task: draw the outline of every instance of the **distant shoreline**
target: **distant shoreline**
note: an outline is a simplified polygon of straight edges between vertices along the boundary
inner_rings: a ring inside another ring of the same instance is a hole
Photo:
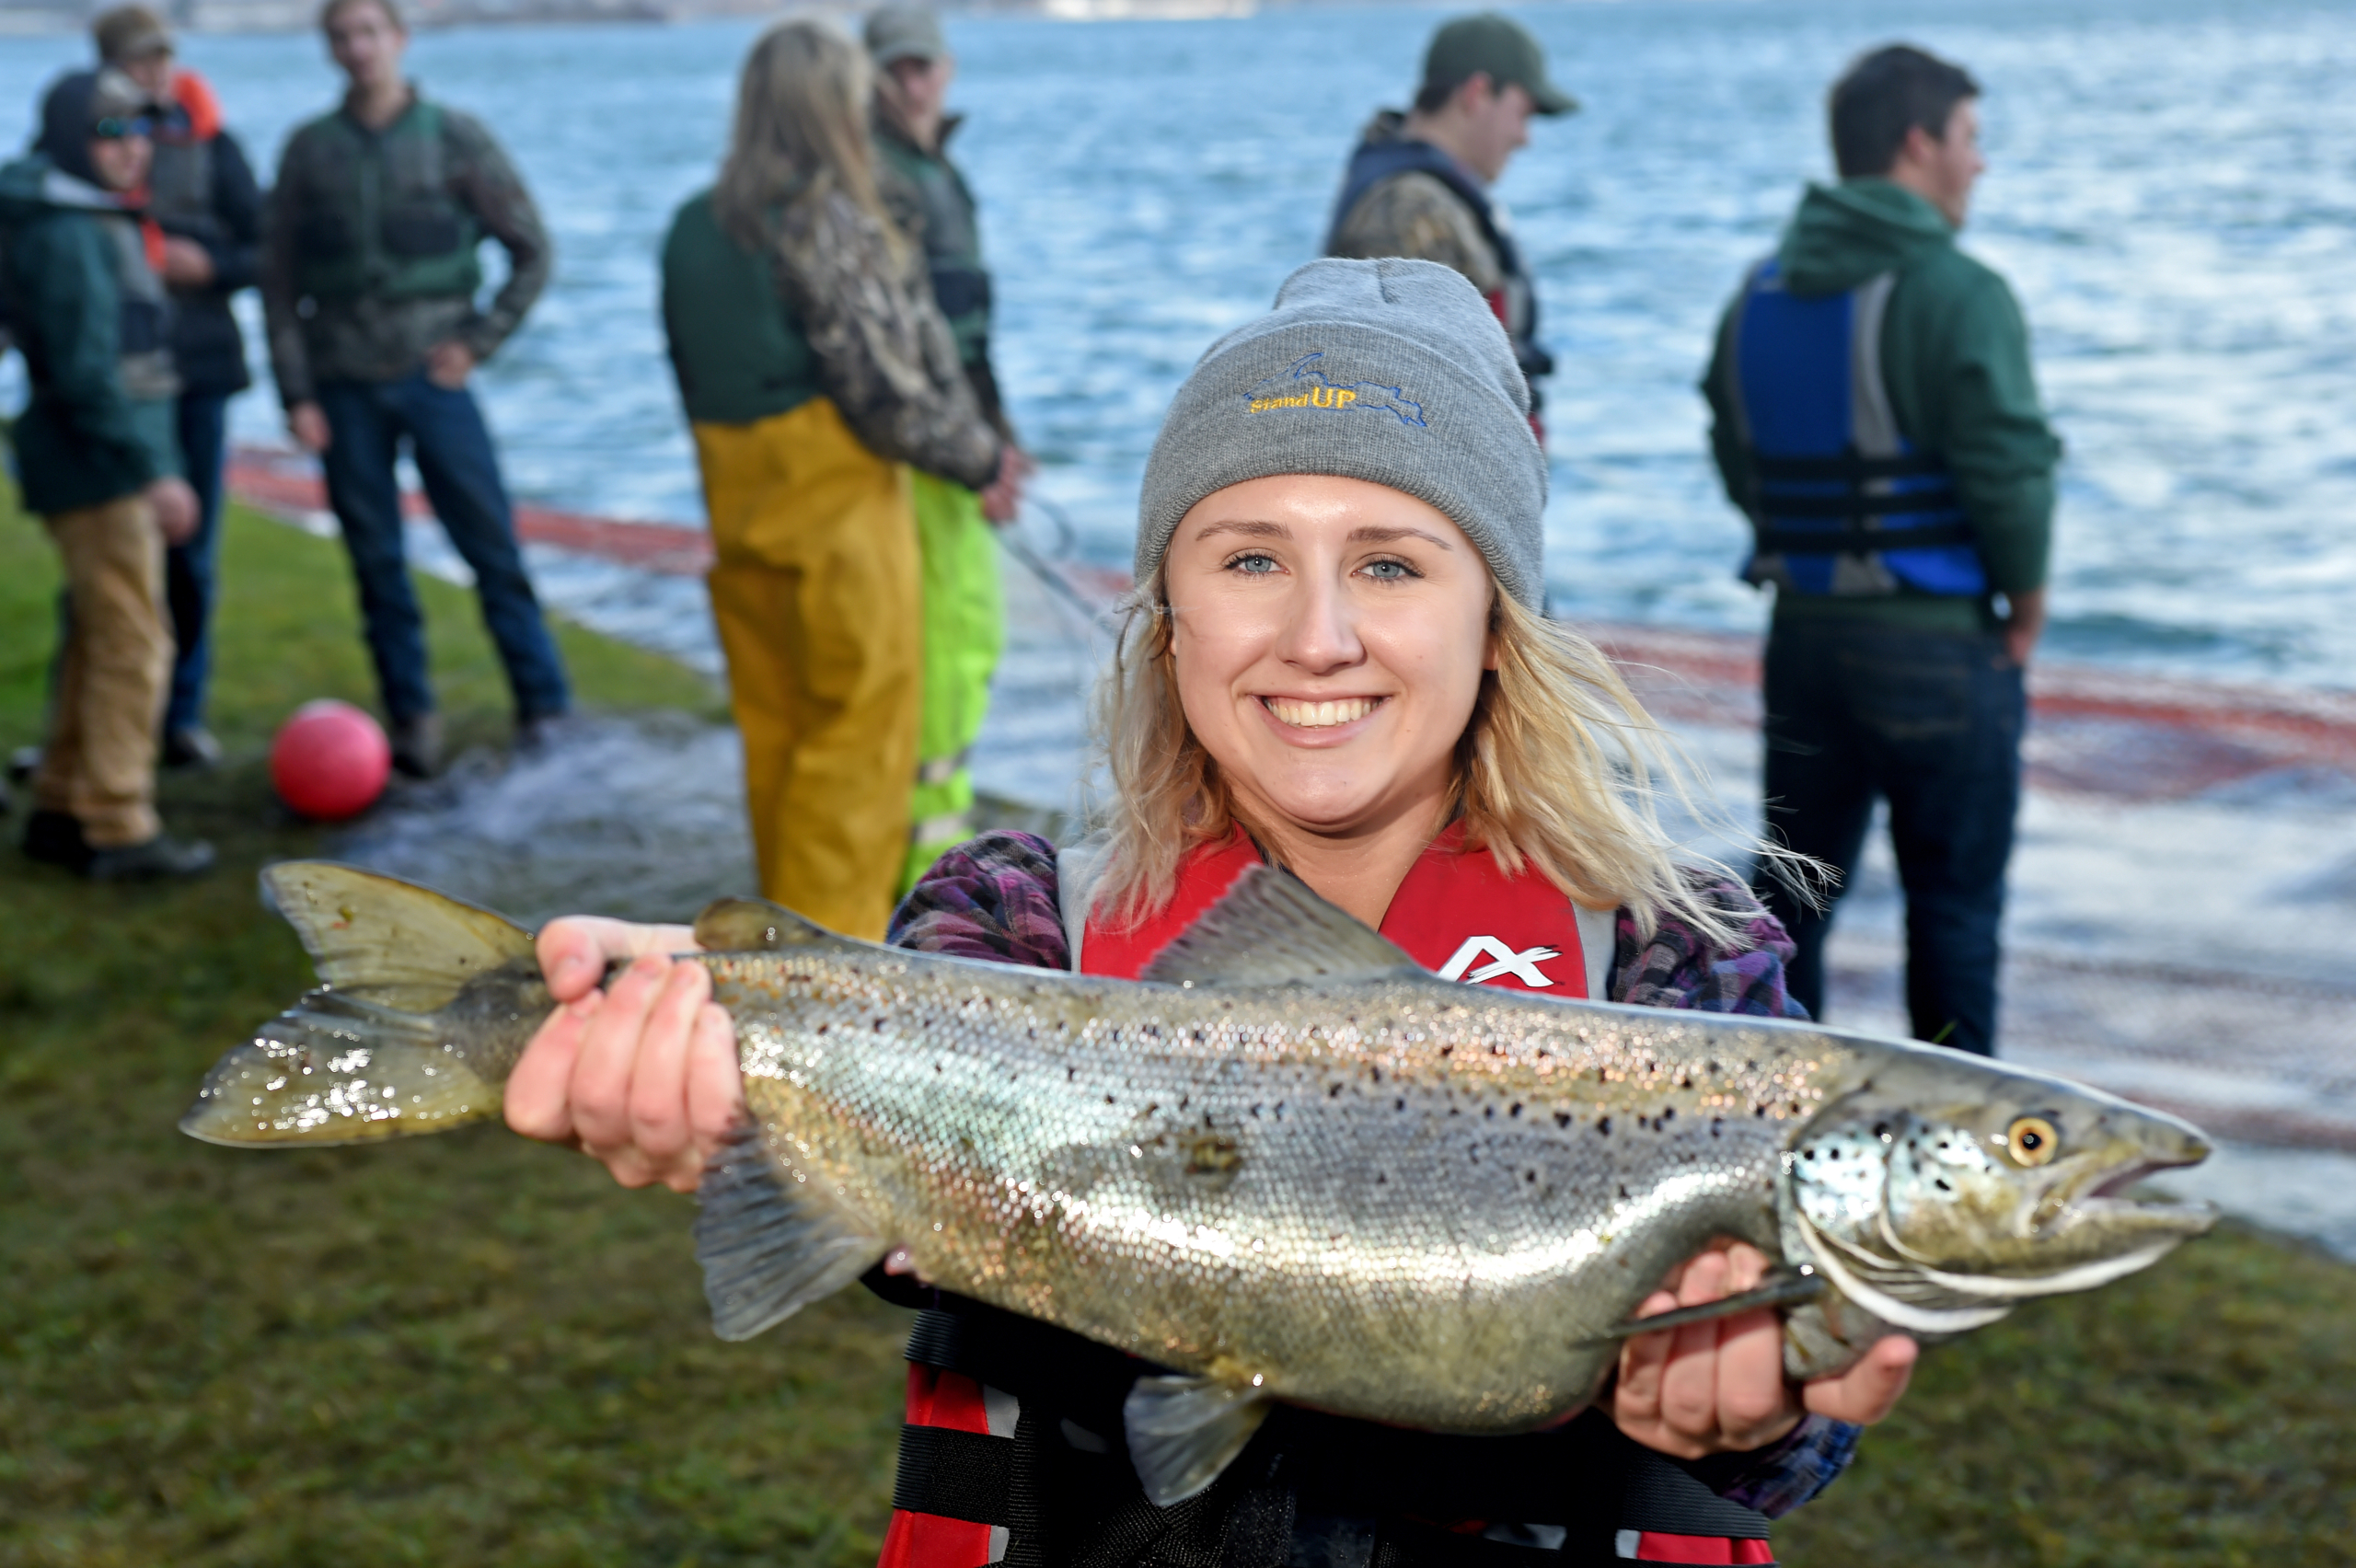
[[[668,24],[780,15],[777,0],[408,0],[403,8],[410,24],[421,31],[465,27],[595,23]],[[1248,17],[1262,8],[1262,0],[976,0],[961,5],[953,0],[940,7],[953,16],[1031,16],[1057,20],[1187,20]],[[308,31],[316,23],[318,0],[193,0],[178,7],[179,29],[191,34],[259,34]],[[0,36],[40,36],[79,32],[87,27],[93,7],[81,0],[0,9]],[[863,0],[822,0],[814,8],[853,14],[871,8]],[[1317,4],[1320,0],[1273,0],[1272,8]]]

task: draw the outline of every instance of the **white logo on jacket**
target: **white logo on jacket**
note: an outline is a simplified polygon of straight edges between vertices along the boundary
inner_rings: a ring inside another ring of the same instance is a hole
[[[1551,987],[1555,982],[1537,967],[1541,963],[1561,956],[1559,950],[1541,945],[1517,952],[1494,937],[1484,935],[1468,938],[1437,973],[1441,979],[1477,984],[1509,974],[1532,988]],[[1484,955],[1495,960],[1475,971],[1471,966]]]

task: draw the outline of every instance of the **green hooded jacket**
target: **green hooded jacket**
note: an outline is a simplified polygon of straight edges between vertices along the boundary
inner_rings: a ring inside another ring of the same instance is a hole
[[[163,334],[163,313],[125,310],[126,295],[163,295],[147,266],[137,224],[110,194],[57,168],[46,156],[35,153],[0,168],[0,297],[28,365],[30,398],[11,432],[25,510],[48,517],[115,502],[179,470],[173,419],[174,381]],[[150,342],[125,342],[126,322],[142,322]]]
[[[1916,448],[1945,456],[1995,593],[2009,594],[2042,587],[2049,565],[2056,467],[2062,452],[2043,414],[2033,377],[2027,324],[2002,276],[1958,248],[1952,226],[1931,202],[1883,179],[1859,179],[1834,187],[1810,186],[1781,242],[1778,259],[1784,284],[1796,295],[1820,295],[1845,291],[1889,271],[1899,272],[1883,320],[1882,367],[1898,428]],[[1976,631],[1997,624],[1992,600],[1941,596],[1905,590],[1878,598],[1778,594],[1776,617],[1850,616],[1936,631]],[[1748,460],[1738,442],[1729,384],[1731,309],[1721,320],[1715,353],[1702,388],[1713,409],[1712,447],[1728,495],[1737,501],[1749,492]]]

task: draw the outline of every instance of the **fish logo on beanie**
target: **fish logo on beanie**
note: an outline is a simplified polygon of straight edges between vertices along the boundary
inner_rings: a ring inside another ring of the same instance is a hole
[[[1244,395],[1247,415],[1280,409],[1312,408],[1334,410],[1369,409],[1393,413],[1402,424],[1426,428],[1422,404],[1407,398],[1403,387],[1370,382],[1335,383],[1311,366],[1325,357],[1322,351],[1307,354],[1294,362],[1286,374],[1261,379]]]

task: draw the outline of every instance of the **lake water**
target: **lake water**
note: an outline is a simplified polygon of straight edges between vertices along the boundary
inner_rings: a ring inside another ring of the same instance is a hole
[[[2067,657],[2332,686],[2356,685],[2356,6],[2194,0],[1693,3],[1528,6],[1522,11],[1587,112],[1540,124],[1501,186],[1538,273],[1553,377],[1550,569],[1557,605],[1572,614],[1729,628],[1758,624],[1760,603],[1733,579],[1745,535],[1707,469],[1696,379],[1715,314],[1746,262],[1769,246],[1805,179],[1822,177],[1821,91],[1854,52],[1900,35],[1963,60],[1981,77],[1991,164],[1967,243],[2012,278],[2035,328],[2042,384],[2067,443],[2053,646]],[[1001,294],[1000,375],[1085,557],[1125,561],[1138,474],[1166,397],[1207,341],[1264,308],[1286,271],[1315,253],[1343,158],[1368,113],[1403,96],[1438,12],[1313,7],[1224,21],[1074,25],[991,17],[951,21],[968,123],[955,147],[980,195]],[[557,282],[482,382],[518,492],[583,512],[695,521],[699,496],[653,313],[653,251],[672,206],[710,177],[749,25],[475,29],[420,36],[411,60],[430,90],[486,118],[516,156],[547,211],[560,250]],[[331,75],[308,36],[191,39],[187,60],[212,76],[257,159],[272,162],[287,129],[330,101]],[[0,106],[27,116],[40,84],[80,52],[78,40],[0,39]],[[260,392],[239,406],[244,436],[275,435],[274,403]]]

